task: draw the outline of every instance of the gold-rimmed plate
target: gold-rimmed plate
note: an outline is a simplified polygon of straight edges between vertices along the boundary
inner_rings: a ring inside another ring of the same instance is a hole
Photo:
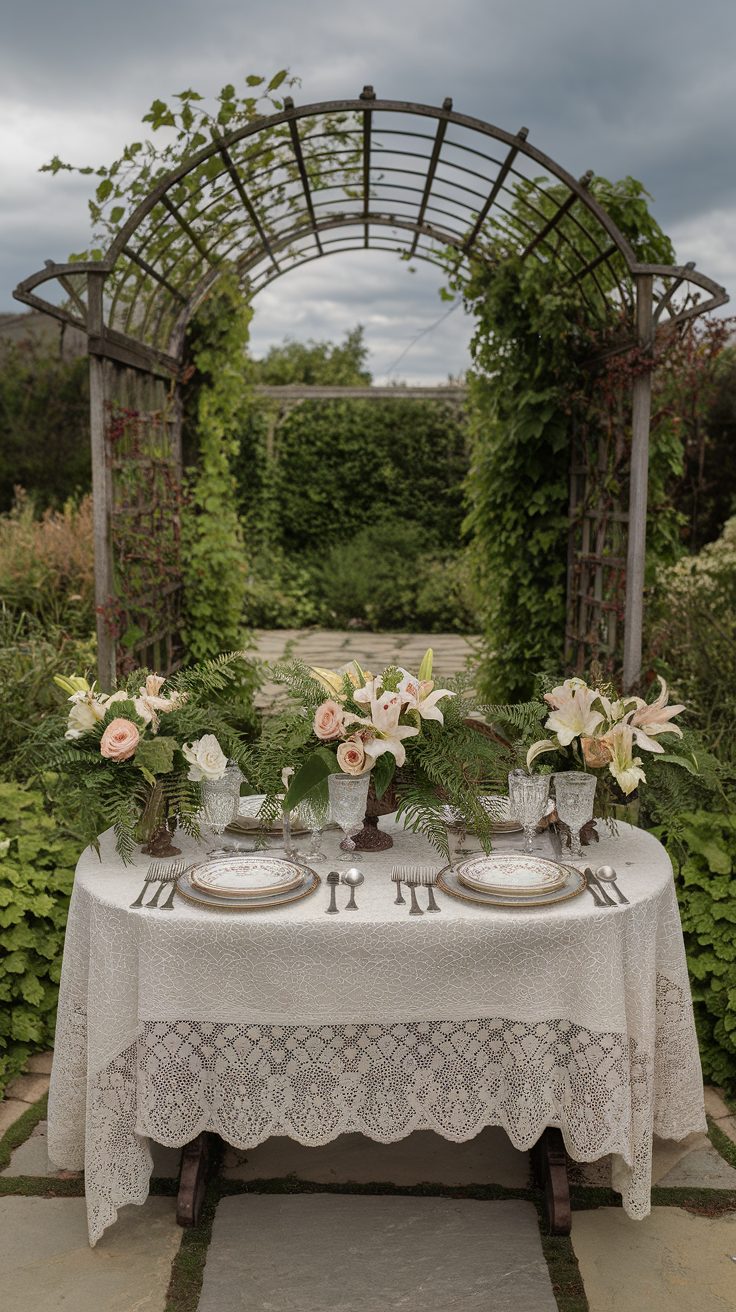
[[[250,899],[254,897],[261,898],[295,889],[303,880],[304,867],[292,860],[272,856],[267,853],[253,852],[213,856],[192,866],[188,872],[188,881],[194,887],[214,897]]]
[[[454,867],[461,883],[467,887],[476,891],[507,894],[517,897],[537,897],[562,886],[566,878],[566,867],[554,860],[523,853],[481,853],[455,863]]]
[[[586,876],[574,867],[565,867],[566,875],[565,882],[559,887],[534,897],[525,896],[521,897],[505,893],[488,892],[472,889],[462,884],[454,867],[448,866],[437,875],[437,886],[448,895],[473,905],[520,911],[537,908],[551,907],[578,896],[586,887]]]
[[[224,912],[246,912],[275,909],[295,903],[309,896],[316,891],[321,881],[319,875],[309,867],[301,866],[302,877],[297,887],[260,896],[243,897],[239,896],[231,897],[216,895],[191,883],[188,871],[177,881],[177,892],[186,902],[205,909]]]

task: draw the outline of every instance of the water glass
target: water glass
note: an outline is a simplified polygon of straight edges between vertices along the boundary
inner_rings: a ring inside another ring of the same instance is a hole
[[[583,856],[579,830],[592,819],[594,799],[597,783],[596,775],[584,772],[571,771],[553,774],[555,787],[556,807],[559,819],[568,827],[571,837],[571,857],[578,859]]]
[[[353,838],[363,827],[370,781],[370,772],[357,776],[352,776],[341,772],[328,775],[328,782],[331,819],[342,829],[345,836],[340,848],[346,856],[338,856],[338,860],[351,860],[355,849]]]
[[[315,793],[300,801],[298,809],[299,818],[310,831],[310,841],[305,854],[306,860],[324,860],[326,857],[321,845],[322,832],[328,820],[330,805],[326,796]]]
[[[508,775],[509,785],[510,814],[519,821],[523,828],[525,836],[525,851],[531,854],[536,827],[546,812],[549,796],[549,775],[533,775],[515,771]]]
[[[244,777],[236,763],[228,763],[223,776],[217,780],[203,780],[201,786],[202,810],[204,820],[214,837],[219,837],[238,814],[240,790]]]

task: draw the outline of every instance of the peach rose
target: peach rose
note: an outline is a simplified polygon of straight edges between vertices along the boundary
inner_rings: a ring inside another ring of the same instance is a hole
[[[109,723],[102,736],[100,743],[100,752],[103,757],[115,761],[123,761],[129,759],[135,752],[140,739],[140,734],[136,725],[131,721],[125,718],[120,717],[114,719]]]
[[[366,758],[363,743],[360,736],[348,739],[337,747],[337,760],[343,772],[352,775],[358,775],[363,773],[366,763]]]
[[[338,737],[343,729],[343,710],[334,700],[328,699],[321,704],[315,712],[313,726],[316,736],[324,742]]]

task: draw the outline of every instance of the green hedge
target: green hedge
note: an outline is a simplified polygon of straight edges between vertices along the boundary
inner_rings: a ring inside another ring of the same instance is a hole
[[[61,830],[47,813],[43,793],[16,782],[0,782],[0,1097],[5,1084],[22,1069],[31,1052],[48,1047],[53,1038],[67,912],[80,842]]]
[[[680,839],[687,847],[687,855],[676,863],[676,883],[692,990],[703,1069],[705,1079],[736,1093],[736,817],[700,810],[681,814]],[[660,830],[658,836],[667,839]]]

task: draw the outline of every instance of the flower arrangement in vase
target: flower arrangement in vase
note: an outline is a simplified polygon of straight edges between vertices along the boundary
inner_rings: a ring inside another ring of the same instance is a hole
[[[295,767],[283,804],[285,810],[293,810],[313,791],[326,796],[328,775],[338,771],[355,778],[371,774],[365,830],[354,841],[363,850],[392,845],[389,836],[377,831],[377,816],[395,808],[407,828],[424,831],[438,849],[447,855],[447,836],[443,812],[448,804],[462,809],[486,847],[490,848],[491,821],[478,796],[485,789],[499,790],[509,768],[508,748],[475,732],[466,721],[476,707],[465,676],[452,681],[453,687],[436,688],[432,679],[433,653],[428,649],[416,674],[394,663],[375,675],[353,660],[339,670],[309,667],[298,661],[273,667],[272,678],[289,686],[297,703],[281,712],[264,730],[260,760],[252,764],[252,773],[261,778],[268,796],[265,810],[275,802],[280,771],[285,763]]]
[[[198,814],[202,803],[202,784],[223,778],[230,757],[238,760],[244,752],[240,734],[231,726],[223,709],[216,704],[216,694],[237,676],[244,653],[235,651],[167,677],[144,669],[130,674],[121,688],[111,693],[100,690],[83,676],[55,676],[54,682],[68,697],[66,720],[50,716],[38,746],[39,765],[58,774],[63,781],[66,807],[73,808],[87,831],[89,842],[97,846],[99,833],[112,825],[118,852],[125,862],[131,859],[138,841],[146,853],[161,857],[177,854],[171,840],[176,824],[189,834],[199,836]]]

